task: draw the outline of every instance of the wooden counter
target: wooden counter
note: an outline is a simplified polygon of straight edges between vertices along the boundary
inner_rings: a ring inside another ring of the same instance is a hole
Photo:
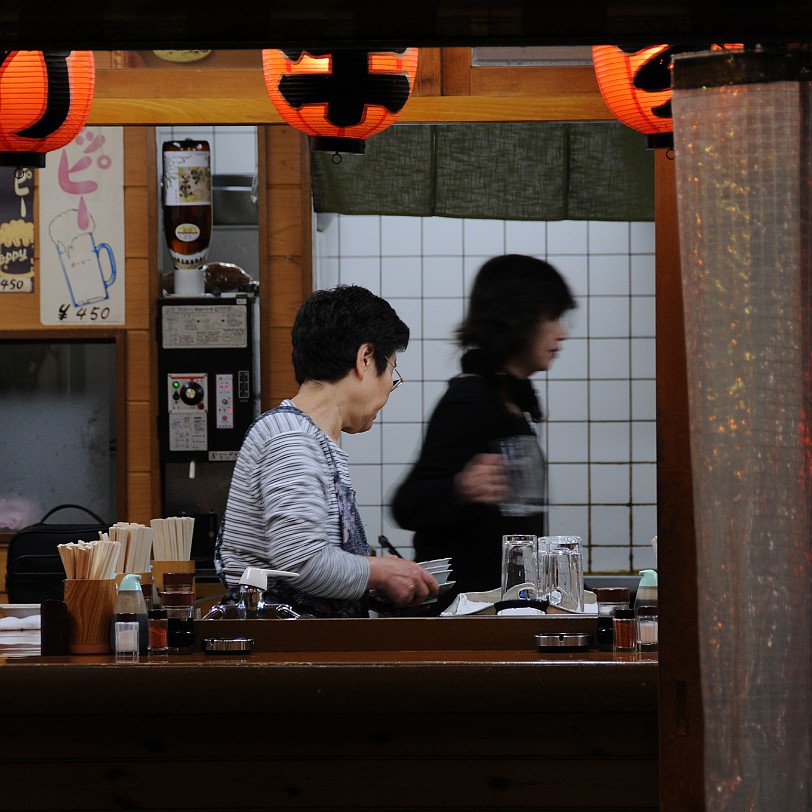
[[[653,810],[657,808],[657,655],[599,653],[538,653],[533,637],[551,618],[410,619],[198,622],[199,635],[232,636],[231,626],[256,639],[260,650],[245,657],[197,653],[123,664],[104,656],[0,659],[3,705],[0,809],[377,810],[576,810]]]

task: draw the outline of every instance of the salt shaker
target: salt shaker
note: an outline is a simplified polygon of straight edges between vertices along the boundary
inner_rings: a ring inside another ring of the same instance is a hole
[[[641,605],[637,608],[636,631],[637,650],[641,652],[651,652],[658,651],[658,605]]]
[[[122,612],[115,615],[114,632],[115,652],[116,660],[123,661],[137,661],[139,654],[139,624],[137,614]]]

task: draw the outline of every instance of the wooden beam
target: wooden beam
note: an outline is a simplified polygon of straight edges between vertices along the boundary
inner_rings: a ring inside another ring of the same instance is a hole
[[[127,69],[97,68],[96,84],[89,122],[96,125],[263,125],[283,122],[267,95],[261,70],[248,68],[199,69]],[[471,83],[473,95],[418,95],[418,91],[438,92],[439,82],[424,81],[407,103],[399,118],[402,123],[517,121],[610,120],[614,118],[600,95],[592,67],[565,70],[558,68],[517,69],[506,84],[504,69],[470,68],[470,80],[459,79],[456,85]]]

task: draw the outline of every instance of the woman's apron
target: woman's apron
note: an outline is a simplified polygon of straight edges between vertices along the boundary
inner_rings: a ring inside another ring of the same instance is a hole
[[[324,617],[369,617],[369,604],[367,595],[355,600],[319,597],[298,590],[289,580],[270,578],[268,588],[264,598],[266,603],[287,603],[298,613]],[[342,550],[355,555],[366,556],[371,554],[358,508],[354,490],[340,480],[338,465],[329,441],[320,433],[318,440],[333,475],[333,492],[337,499]],[[300,414],[313,423],[305,413],[293,406],[281,405],[272,411]]]

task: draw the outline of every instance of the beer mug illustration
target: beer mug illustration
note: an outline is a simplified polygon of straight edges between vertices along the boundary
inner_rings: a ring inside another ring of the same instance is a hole
[[[49,235],[56,248],[72,302],[75,307],[80,307],[109,299],[108,288],[114,283],[116,276],[116,263],[112,248],[106,243],[96,243],[94,233],[95,223],[92,217],[88,214],[83,218],[86,228],[80,227],[79,209],[70,209],[60,213],[49,223]]]

